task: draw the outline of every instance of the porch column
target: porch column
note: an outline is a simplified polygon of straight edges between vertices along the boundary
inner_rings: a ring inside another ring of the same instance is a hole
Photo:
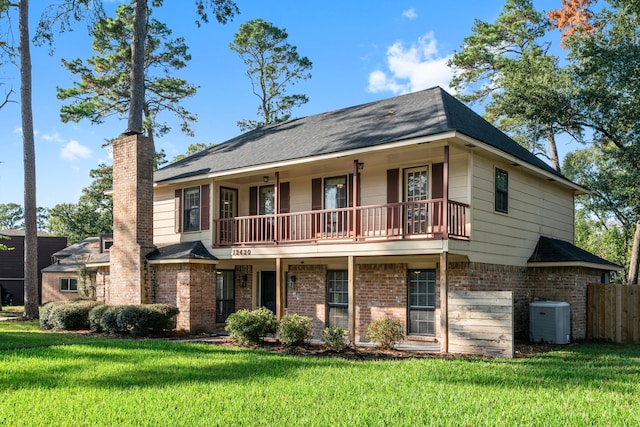
[[[277,171],[275,172],[274,195],[274,208],[273,231],[273,241],[279,242],[280,239],[278,227],[278,218],[277,216],[280,212],[280,196],[279,192],[280,188],[279,172]]]
[[[277,257],[275,261],[276,263],[276,316],[278,320],[282,319],[284,312],[285,305],[284,302],[284,292],[286,292],[285,286],[284,273],[282,266],[282,259]]]
[[[355,343],[355,328],[356,324],[355,317],[355,306],[356,302],[355,295],[355,269],[356,271],[355,256],[348,256],[348,337],[351,343]]]
[[[359,204],[358,201],[359,196],[358,192],[359,184],[359,173],[358,166],[359,162],[356,158],[353,163],[353,175],[352,190],[353,194],[352,196],[353,200],[352,207],[352,216],[351,227],[352,237],[354,241],[357,241],[358,235],[358,215],[357,208]]]
[[[443,239],[447,240],[449,237],[449,214],[448,203],[449,199],[448,190],[449,186],[448,182],[449,178],[449,147],[447,144],[444,148],[443,175],[442,184],[443,182],[442,196],[442,202],[443,206],[442,209]]]
[[[439,269],[440,277],[440,324],[441,352],[448,353],[449,349],[448,340],[448,265],[448,252],[442,252],[440,255]]]

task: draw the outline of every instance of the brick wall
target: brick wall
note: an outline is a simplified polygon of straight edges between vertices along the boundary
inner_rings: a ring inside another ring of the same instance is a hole
[[[587,326],[587,284],[592,283],[600,283],[602,271],[581,267],[547,267],[543,268],[530,268],[529,273],[529,279],[532,295],[532,300],[548,300],[568,302],[570,307],[570,318],[572,339],[585,339]]]
[[[216,280],[214,266],[206,264],[185,264],[161,264],[154,266],[154,272],[155,282],[153,288],[154,302],[176,305],[180,311],[177,320],[176,329],[194,332],[215,332],[215,310]]]
[[[248,265],[243,265],[239,266],[236,266],[235,273],[235,285],[234,289],[235,309],[237,311],[244,309],[249,310],[253,310],[252,301],[253,279],[252,266]],[[246,286],[242,287],[242,276],[246,274]]]
[[[60,291],[60,279],[65,278],[76,278],[78,281],[78,287],[80,287],[80,278],[73,272],[48,272],[42,275],[42,292],[41,299],[43,304],[52,301],[70,300],[78,298],[79,294],[76,290],[76,292]]]
[[[153,163],[154,149],[152,141],[140,135],[121,137],[113,142],[113,189],[114,245],[110,248],[111,292],[105,293],[107,304],[138,304],[151,302],[149,266],[145,256],[155,249],[153,242]]]
[[[355,337],[357,341],[366,341],[366,329],[372,321],[386,318],[390,318],[402,321],[403,331],[407,330],[407,264],[363,264],[356,266],[356,332]]]
[[[321,338],[326,322],[326,310],[327,290],[326,286],[327,270],[326,265],[291,265],[288,270],[290,275],[296,275],[296,282],[294,290],[287,288],[288,296],[287,313],[307,316],[313,318],[312,325],[314,338]]]

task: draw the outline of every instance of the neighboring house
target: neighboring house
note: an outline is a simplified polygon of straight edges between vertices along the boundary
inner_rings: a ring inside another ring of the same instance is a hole
[[[42,303],[46,303],[51,301],[70,300],[89,295],[81,291],[92,286],[95,287],[95,273],[85,270],[86,263],[95,262],[105,259],[113,242],[113,234],[104,234],[100,236],[88,238],[78,243],[69,246],[57,252],[52,255],[52,264],[41,270],[42,276],[42,291],[41,295]]]
[[[24,230],[0,230],[0,234],[9,238],[0,240],[1,243],[13,249],[8,251],[0,251],[0,285],[6,292],[10,292],[13,296],[13,305],[24,305]],[[38,232],[38,271],[52,263],[52,254],[59,250],[64,248],[67,244],[67,239],[63,237],[58,237],[50,236],[43,232]],[[40,290],[42,285],[42,278],[40,273],[38,273],[38,285]]]
[[[133,134],[114,142],[114,241],[109,261],[90,264],[98,270],[98,298],[112,304],[160,302],[176,304],[181,311],[177,326],[188,330],[214,330],[234,311],[266,306],[280,317],[290,312],[312,317],[315,338],[329,325],[347,329],[354,343],[366,341],[365,330],[372,320],[390,317],[401,320],[408,344],[446,341],[448,293],[459,290],[513,292],[515,335],[527,337],[529,304],[533,300],[557,300],[570,302],[572,338],[586,338],[586,284],[606,280],[610,271],[620,268],[574,246],[574,196],[586,192],[505,135],[439,87],[259,128],[151,173],[152,155],[147,138]]]

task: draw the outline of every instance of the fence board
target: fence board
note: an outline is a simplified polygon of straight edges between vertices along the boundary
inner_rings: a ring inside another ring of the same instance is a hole
[[[514,331],[513,296],[511,291],[486,292],[478,291],[460,291],[449,293],[448,299],[449,319],[449,351],[496,357],[513,357],[514,351]]]
[[[587,339],[602,339],[622,343],[640,343],[640,285],[589,284],[587,292]]]

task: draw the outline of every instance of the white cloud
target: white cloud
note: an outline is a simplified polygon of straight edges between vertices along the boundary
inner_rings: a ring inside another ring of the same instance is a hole
[[[62,159],[72,162],[81,159],[85,159],[91,157],[92,151],[88,147],[81,145],[78,141],[70,140],[62,149],[60,154]]]
[[[409,47],[405,47],[402,42],[396,42],[387,49],[386,56],[388,71],[376,70],[370,73],[368,90],[375,93],[379,92],[390,91],[396,94],[408,93],[436,86],[440,86],[446,90],[450,90],[448,86],[452,76],[452,70],[446,65],[451,56],[442,56],[439,52],[435,35],[431,32],[419,38],[417,42],[413,43]]]
[[[42,134],[41,138],[46,141],[51,142],[55,142],[62,143],[66,140],[62,138],[56,130],[53,134]]]
[[[416,19],[418,16],[414,8],[410,8],[402,13],[402,16],[407,18],[411,20]]]

